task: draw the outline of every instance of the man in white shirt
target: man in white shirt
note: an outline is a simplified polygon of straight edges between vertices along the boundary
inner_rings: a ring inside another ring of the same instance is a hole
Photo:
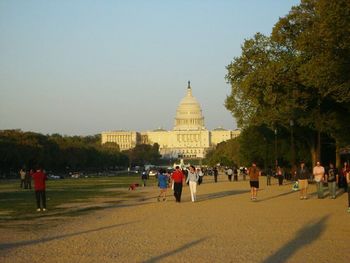
[[[318,161],[313,169],[314,181],[315,179],[317,190],[318,198],[321,199],[323,198],[323,184],[325,172],[325,170],[323,166],[322,167],[319,161]]]
[[[231,181],[232,181],[233,170],[229,167],[226,171],[226,173],[228,176],[228,180]]]

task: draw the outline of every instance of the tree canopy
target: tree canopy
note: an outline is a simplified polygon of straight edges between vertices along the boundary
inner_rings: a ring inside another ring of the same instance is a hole
[[[28,132],[23,132],[19,130],[6,130],[0,132],[0,173],[7,173],[11,171],[18,171],[18,169],[24,167],[27,169],[35,168],[37,165],[48,170],[66,172],[80,170],[96,170],[114,168],[117,166],[122,167],[127,167],[128,163],[128,156],[120,152],[118,147],[111,147],[111,145],[105,145],[101,146],[101,140],[100,135],[82,137],[78,136],[62,136],[58,134],[48,135],[43,135],[38,133]]]
[[[321,132],[335,140],[339,146],[350,143],[350,138],[345,135],[350,126],[350,4],[348,0],[331,1],[323,0],[302,0],[300,5],[292,8],[288,15],[279,19],[273,29],[272,34],[268,37],[258,32],[253,38],[245,40],[242,46],[242,55],[234,58],[227,68],[228,72],[226,78],[231,85],[231,93],[227,98],[225,104],[228,110],[230,110],[242,129],[252,126],[265,125],[273,130],[277,127],[289,128],[291,120],[295,126],[294,129],[303,131],[309,145],[313,149],[313,135],[317,132]]]

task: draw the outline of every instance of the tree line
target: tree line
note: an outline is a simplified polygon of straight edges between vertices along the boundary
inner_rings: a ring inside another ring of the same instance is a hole
[[[63,173],[67,173],[77,171],[97,171],[113,169],[122,169],[130,166],[147,163],[152,161],[157,162],[160,158],[157,145],[139,145],[134,149],[124,152],[120,152],[118,144],[108,143],[101,145],[101,135],[85,136],[64,136],[57,134],[47,135],[31,132],[24,132],[20,130],[4,130],[0,132],[0,174],[7,176],[16,174],[20,168],[32,169],[39,166],[49,171],[53,171]]]
[[[293,7],[287,15],[279,19],[272,29],[272,33],[268,36],[258,33],[243,42],[241,55],[235,58],[227,67],[226,81],[231,85],[231,94],[226,98],[225,106],[233,115],[242,131],[241,136],[237,140],[240,146],[240,152],[236,154],[241,162],[256,161],[263,165],[275,165],[276,160],[281,163],[291,166],[301,159],[314,164],[318,159],[323,162],[334,161],[340,167],[340,149],[350,144],[350,30],[350,2],[346,0],[331,1],[325,0],[302,0],[298,6]]]

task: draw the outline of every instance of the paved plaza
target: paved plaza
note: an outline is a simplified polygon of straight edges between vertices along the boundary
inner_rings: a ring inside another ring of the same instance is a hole
[[[157,202],[158,188],[154,187],[139,188],[127,199],[96,199],[92,205],[104,207],[76,216],[70,216],[70,212],[60,214],[53,214],[49,211],[46,217],[31,218],[26,221],[16,222],[1,222],[0,249],[0,262],[16,263],[25,262],[200,262],[350,262],[350,215],[347,211],[347,195],[343,194],[334,200],[327,198],[320,200],[316,198],[315,185],[310,186],[310,199],[299,201],[297,192],[291,192],[291,183],[279,187],[274,180],[272,186],[266,187],[265,178],[261,178],[257,202],[250,201],[249,181],[229,182],[222,176],[216,185],[210,177],[205,177],[205,183],[198,187],[198,202],[190,203],[189,188],[185,186],[181,204],[175,202],[170,189],[168,202]],[[71,212],[88,205],[83,203],[79,203],[66,210]]]

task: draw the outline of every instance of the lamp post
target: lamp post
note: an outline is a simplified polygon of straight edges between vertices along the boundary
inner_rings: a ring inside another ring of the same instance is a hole
[[[294,122],[291,118],[290,122],[291,136],[291,166],[293,167],[295,164],[295,158],[294,143],[294,137],[293,130]]]
[[[275,138],[274,136],[275,146],[275,151],[274,149],[275,155],[275,168],[277,169],[278,164],[277,151],[277,132],[278,134],[277,128],[275,128],[274,132]]]

